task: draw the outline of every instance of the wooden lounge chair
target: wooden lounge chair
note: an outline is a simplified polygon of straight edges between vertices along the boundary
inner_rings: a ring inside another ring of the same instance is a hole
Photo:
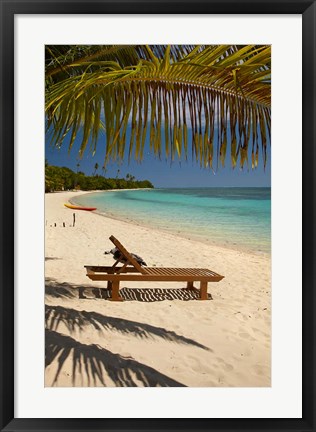
[[[225,277],[208,269],[196,268],[172,268],[142,267],[124,247],[113,235],[109,238],[120,251],[121,257],[111,266],[85,266],[87,275],[91,280],[98,281],[107,281],[107,288],[111,289],[111,300],[116,301],[121,301],[123,300],[119,293],[120,281],[156,281],[187,282],[187,289],[194,289],[193,282],[200,282],[200,300],[208,300],[207,289],[208,282],[218,282]],[[124,260],[124,265],[118,266],[120,260]]]

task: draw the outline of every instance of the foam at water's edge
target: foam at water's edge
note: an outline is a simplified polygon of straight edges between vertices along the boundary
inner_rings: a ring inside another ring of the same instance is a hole
[[[271,209],[270,188],[202,188],[198,189],[166,189],[152,190],[118,191],[111,193],[86,194],[76,197],[73,202],[83,205],[96,206],[99,214],[131,223],[135,223],[173,233],[180,236],[209,244],[215,244],[229,248],[266,254],[271,251]]]

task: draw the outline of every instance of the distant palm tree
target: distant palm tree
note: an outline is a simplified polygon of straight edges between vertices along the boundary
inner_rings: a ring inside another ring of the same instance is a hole
[[[83,154],[90,139],[92,152],[94,154],[100,130],[104,130],[106,134],[105,165],[112,160],[122,160],[127,153],[129,159],[142,160],[146,138],[150,138],[150,149],[160,157],[163,145],[167,158],[187,157],[189,140],[193,157],[204,167],[213,167],[214,160],[225,164],[227,149],[230,149],[232,167],[236,166],[238,159],[241,167],[248,163],[248,157],[251,153],[251,165],[254,169],[258,164],[259,147],[261,147],[264,166],[266,165],[266,150],[270,140],[271,106],[271,47],[267,45],[201,45],[197,46],[183,45],[98,45],[46,45],[46,107],[47,128],[53,131],[53,142],[60,147],[68,134],[70,138],[69,150],[82,128],[82,139],[79,154]],[[129,139],[127,132],[130,127]]]
[[[74,185],[74,189],[76,189],[78,184],[78,177],[80,164],[79,161],[76,165],[77,168],[77,172],[75,178]]]
[[[96,173],[99,167],[98,163],[95,163],[94,169],[95,167],[94,174],[92,175],[96,175]]]

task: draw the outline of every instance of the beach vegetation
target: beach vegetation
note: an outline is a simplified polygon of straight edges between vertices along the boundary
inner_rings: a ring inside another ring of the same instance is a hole
[[[77,137],[81,140],[79,153],[80,157],[88,148],[94,155],[101,130],[105,135],[104,167],[110,162],[133,158],[139,161],[143,160],[145,144],[149,141],[150,151],[161,158],[163,153],[167,159],[183,158],[187,160],[189,152],[202,167],[216,169],[224,165],[228,157],[232,166],[257,168],[259,161],[259,148],[264,168],[267,162],[267,147],[270,143],[271,103],[271,45],[75,45],[45,45],[46,61],[45,103],[47,131],[51,131],[51,144],[59,148],[67,140],[70,151]]]
[[[92,190],[128,189],[147,188],[154,188],[153,184],[148,180],[138,180],[133,176],[130,178],[107,178],[101,175],[95,174],[92,176],[86,176],[82,171],[75,172],[66,167],[51,166],[45,161],[45,192],[50,192],[70,190],[74,189],[87,191]]]

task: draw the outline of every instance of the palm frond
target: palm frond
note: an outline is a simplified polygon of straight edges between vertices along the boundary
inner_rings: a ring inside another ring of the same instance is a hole
[[[84,130],[80,150],[81,156],[90,140],[90,146],[94,152],[101,129],[106,131],[105,165],[112,160],[122,160],[128,150],[128,157],[142,160],[146,138],[150,138],[150,149],[159,157],[164,146],[166,157],[173,159],[187,156],[190,139],[193,157],[203,167],[212,167],[215,160],[225,165],[227,149],[230,149],[232,167],[236,166],[239,158],[241,168],[248,163],[248,154],[251,150],[252,169],[258,165],[259,146],[262,152],[264,167],[267,159],[267,146],[270,141],[271,103],[271,46],[204,45],[200,46],[121,46],[47,47],[46,102],[47,129],[53,129],[52,140],[54,145],[61,146],[66,136],[71,133],[70,149],[79,131]],[[126,133],[130,127],[130,138]]]

